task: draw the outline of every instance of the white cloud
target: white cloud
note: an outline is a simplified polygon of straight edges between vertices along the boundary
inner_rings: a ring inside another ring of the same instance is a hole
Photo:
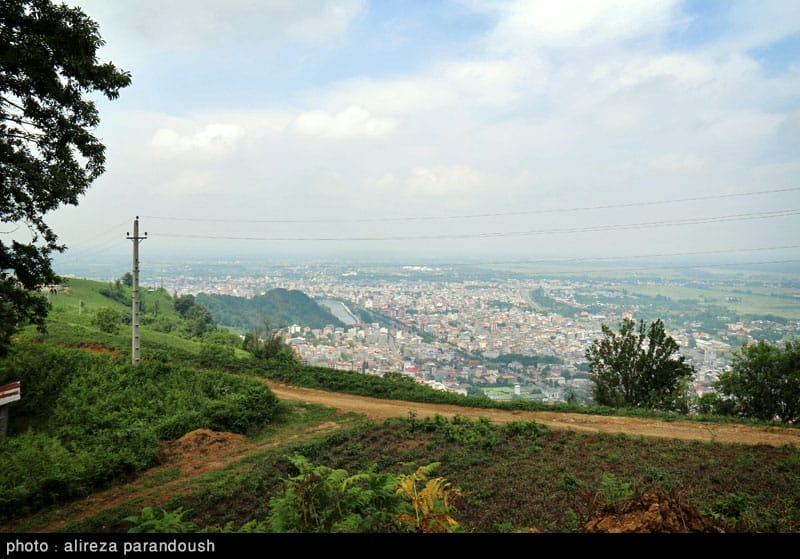
[[[550,48],[559,48],[607,44],[633,37],[648,35],[663,29],[670,23],[670,16],[678,2],[674,0],[557,0],[528,1],[520,0],[505,4],[500,4],[499,21],[491,35],[492,41],[498,48],[516,50],[522,47],[536,46]]]
[[[277,45],[286,40],[310,43],[340,42],[345,39],[351,25],[365,9],[365,0],[227,0],[223,2],[216,0],[161,0],[157,3],[148,1],[70,0],[100,23],[103,35],[115,38],[109,44],[115,51],[115,57],[126,56],[126,52],[114,46],[123,42],[136,41],[141,48],[149,50],[208,50],[243,42],[251,45]]]
[[[651,164],[654,169],[658,171],[681,173],[693,173],[701,171],[707,167],[708,163],[706,159],[693,154],[687,154],[683,155],[671,153],[658,156],[652,160]]]
[[[276,137],[285,131],[295,117],[290,113],[238,110],[232,111],[215,111],[199,112],[189,117],[184,117],[160,114],[139,113],[137,127],[147,127],[151,130],[148,144],[150,151],[163,158],[172,158],[178,156],[195,156],[201,158],[226,155],[250,145],[265,137]]]
[[[619,79],[622,85],[630,87],[635,86],[645,81],[665,77],[673,80],[680,84],[693,85],[698,85],[712,79],[715,75],[713,66],[695,56],[685,55],[665,55],[636,61],[622,72]]]
[[[336,84],[329,90],[314,96],[314,102],[318,102],[325,106],[337,108],[355,105],[371,111],[381,111],[386,114],[398,115],[433,110],[449,105],[454,99],[453,93],[441,80],[426,76],[413,75],[401,78],[379,79],[361,78],[345,80]]]
[[[632,88],[656,82],[661,87],[667,86],[682,94],[695,94],[702,93],[717,99],[732,97],[733,88],[745,88],[758,79],[759,68],[757,63],[749,57],[740,55],[729,55],[716,58],[702,53],[683,53],[677,54],[654,55],[647,57],[639,56],[625,60],[621,65],[613,63],[604,63],[595,67],[593,76],[596,82],[608,81],[620,88]]]
[[[160,185],[159,192],[180,196],[190,195],[194,195],[222,190],[222,183],[216,182],[208,174],[192,170],[182,170],[176,175],[166,180]]]
[[[414,170],[407,183],[407,188],[412,195],[441,197],[461,195],[476,191],[481,186],[482,180],[481,175],[476,171],[464,166],[435,166],[431,167],[419,167]]]
[[[161,128],[156,131],[151,140],[151,147],[157,154],[168,157],[186,153],[190,153],[198,156],[217,155],[225,153],[234,149],[243,136],[243,132],[241,128],[235,125],[218,123],[213,123],[205,126],[199,131],[183,134],[171,128]]]
[[[331,2],[320,2],[316,0],[307,3],[302,8],[299,1],[290,1],[281,2],[285,7],[297,10],[286,28],[286,33],[289,38],[311,43],[332,41],[339,40],[345,37],[351,25],[365,9],[365,0],[338,0]]]
[[[519,60],[485,59],[470,61],[460,61],[446,65],[442,69],[443,88],[451,88],[457,92],[461,98],[469,101],[487,105],[506,105],[517,99],[526,92],[522,86],[530,73],[541,68],[537,60],[524,64]]]
[[[714,143],[725,144],[755,140],[776,132],[783,119],[778,115],[756,112],[739,112],[709,116],[702,133],[707,139]]]
[[[295,119],[294,126],[297,133],[304,136],[335,139],[367,137],[374,138],[389,135],[395,130],[397,123],[394,119],[373,117],[368,110],[360,107],[351,106],[335,114],[320,110],[302,113]]]

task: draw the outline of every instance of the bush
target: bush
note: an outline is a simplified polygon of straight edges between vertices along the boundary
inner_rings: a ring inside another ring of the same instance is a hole
[[[120,311],[107,307],[103,307],[96,312],[92,321],[92,324],[104,332],[111,334],[115,334],[119,331],[122,321],[123,316]]]
[[[0,439],[0,470],[3,474],[0,478],[0,519],[6,519],[25,514],[58,502],[85,494],[89,488],[86,472],[87,457],[85,452],[67,450],[57,438],[44,434],[39,434],[29,431],[17,436]]]
[[[74,360],[72,364],[81,365],[68,373],[56,366],[53,376],[64,382],[55,398],[36,397],[52,406],[52,414],[47,423],[41,426],[47,433],[27,433],[2,440],[0,470],[7,485],[0,484],[0,515],[16,515],[71,498],[108,483],[121,476],[151,466],[157,458],[161,440],[177,438],[194,429],[205,428],[244,433],[269,423],[275,415],[279,402],[268,386],[253,380],[220,373],[197,373],[159,363],[124,364],[93,356],[84,360]],[[47,350],[44,355],[61,355],[60,351]],[[34,377],[47,379],[43,371]]]
[[[0,362],[0,384],[17,380],[21,381],[23,397],[14,404],[14,412],[11,418],[13,426],[17,419],[26,419],[30,422],[49,419],[60,397],[70,384],[73,377],[101,362],[104,366],[113,363],[109,356],[91,354],[83,350],[49,346],[44,344],[22,342],[13,344],[9,355]]]

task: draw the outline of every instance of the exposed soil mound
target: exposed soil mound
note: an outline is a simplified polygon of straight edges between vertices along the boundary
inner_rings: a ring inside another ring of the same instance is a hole
[[[187,461],[196,458],[201,458],[210,454],[217,455],[220,451],[233,450],[242,445],[248,438],[242,435],[224,432],[218,432],[207,429],[199,429],[190,432],[178,439],[167,443],[162,450],[164,458],[168,461]]]
[[[94,353],[104,353],[116,357],[120,356],[118,350],[107,348],[101,344],[95,343],[79,343],[69,347],[73,347],[81,349]]]
[[[713,524],[701,515],[698,509],[688,504],[679,496],[669,496],[653,493],[647,493],[618,504],[607,506],[596,516],[585,524],[583,531],[589,533],[720,533],[724,531]]]

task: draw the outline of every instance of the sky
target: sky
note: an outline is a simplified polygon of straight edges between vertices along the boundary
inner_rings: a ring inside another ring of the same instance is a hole
[[[133,83],[112,101],[96,96],[101,122],[96,131],[106,146],[106,170],[78,202],[46,216],[68,251],[58,258],[66,265],[114,257],[131,258],[133,220],[139,218],[141,262],[248,256],[270,260],[295,256],[477,262],[604,261],[627,258],[659,260],[682,257],[752,263],[800,260],[800,1],[571,0],[543,1],[442,0],[396,1],[340,0],[74,0],[98,25],[105,44],[98,57],[131,73]]]

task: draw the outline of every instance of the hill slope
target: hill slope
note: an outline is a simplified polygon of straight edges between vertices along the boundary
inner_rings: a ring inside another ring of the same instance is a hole
[[[612,531],[646,532],[761,531],[797,532],[800,528],[790,509],[777,514],[781,501],[774,494],[793,495],[800,491],[800,431],[728,425],[709,426],[639,419],[538,412],[513,412],[383,400],[305,389],[265,380],[277,396],[294,409],[299,421],[279,425],[266,436],[248,437],[199,429],[163,446],[163,463],[124,483],[59,508],[55,513],[20,520],[5,527],[9,531],[126,531],[128,524],[122,519],[145,506],[191,510],[191,520],[201,525],[243,524],[266,515],[265,505],[288,474],[284,457],[295,451],[309,455],[315,462],[355,472],[374,462],[385,468],[401,468],[404,461],[419,463],[441,462],[442,475],[465,491],[453,513],[467,532],[547,531],[551,532]],[[661,517],[650,509],[632,514],[633,505],[659,498]],[[684,522],[667,525],[672,509],[677,509]],[[703,521],[698,527],[688,523],[691,514]],[[478,418],[487,416],[492,424],[506,427],[490,427]],[[377,423],[360,423],[360,415]]]
[[[92,323],[92,313],[103,307],[126,308],[125,289],[104,296],[99,290],[110,286],[75,281],[70,292],[54,295],[49,336],[40,337],[23,331],[17,367],[0,368],[1,378],[24,381],[26,401],[14,404],[11,415],[21,417],[26,407],[37,434],[25,434],[22,423],[5,443],[0,458],[16,452],[19,476],[31,478],[38,467],[51,466],[52,475],[42,487],[40,503],[26,503],[34,515],[4,523],[0,531],[125,532],[144,506],[157,506],[169,511],[184,510],[195,528],[241,527],[268,517],[271,502],[292,472],[287,456],[300,452],[316,464],[358,473],[374,467],[381,471],[404,472],[412,465],[441,464],[437,473],[464,491],[453,514],[466,532],[528,531],[579,532],[600,509],[653,486],[681,495],[728,531],[800,532],[800,449],[797,429],[710,422],[569,414],[554,408],[536,410],[479,408],[409,401],[421,387],[409,379],[394,379],[253,359],[250,355],[224,357],[215,341],[186,338],[177,324],[173,331],[153,331],[159,317],[173,319],[166,293],[153,292],[143,327],[143,364],[130,368],[126,354],[130,332],[104,333]],[[267,388],[280,400],[272,419],[253,426],[242,417],[268,396]],[[386,395],[391,400],[336,394],[333,389],[352,390],[356,382],[365,393]],[[100,357],[80,349],[64,350],[63,346],[121,348]],[[108,456],[131,448],[130,440],[141,440],[141,456]],[[332,390],[324,392],[284,384],[296,380]],[[87,472],[101,478],[76,484],[77,475]],[[90,450],[77,444],[100,435]],[[57,495],[54,489],[72,489],[74,496]],[[116,463],[118,476],[103,475]],[[422,397],[442,396],[430,389]]]
[[[312,328],[322,328],[327,325],[338,327],[345,325],[326,308],[318,304],[301,291],[276,288],[268,291],[264,294],[250,298],[201,293],[196,296],[197,302],[208,308],[216,322],[220,325],[247,331],[256,326],[263,327],[265,319],[273,327],[283,327],[295,324]]]

